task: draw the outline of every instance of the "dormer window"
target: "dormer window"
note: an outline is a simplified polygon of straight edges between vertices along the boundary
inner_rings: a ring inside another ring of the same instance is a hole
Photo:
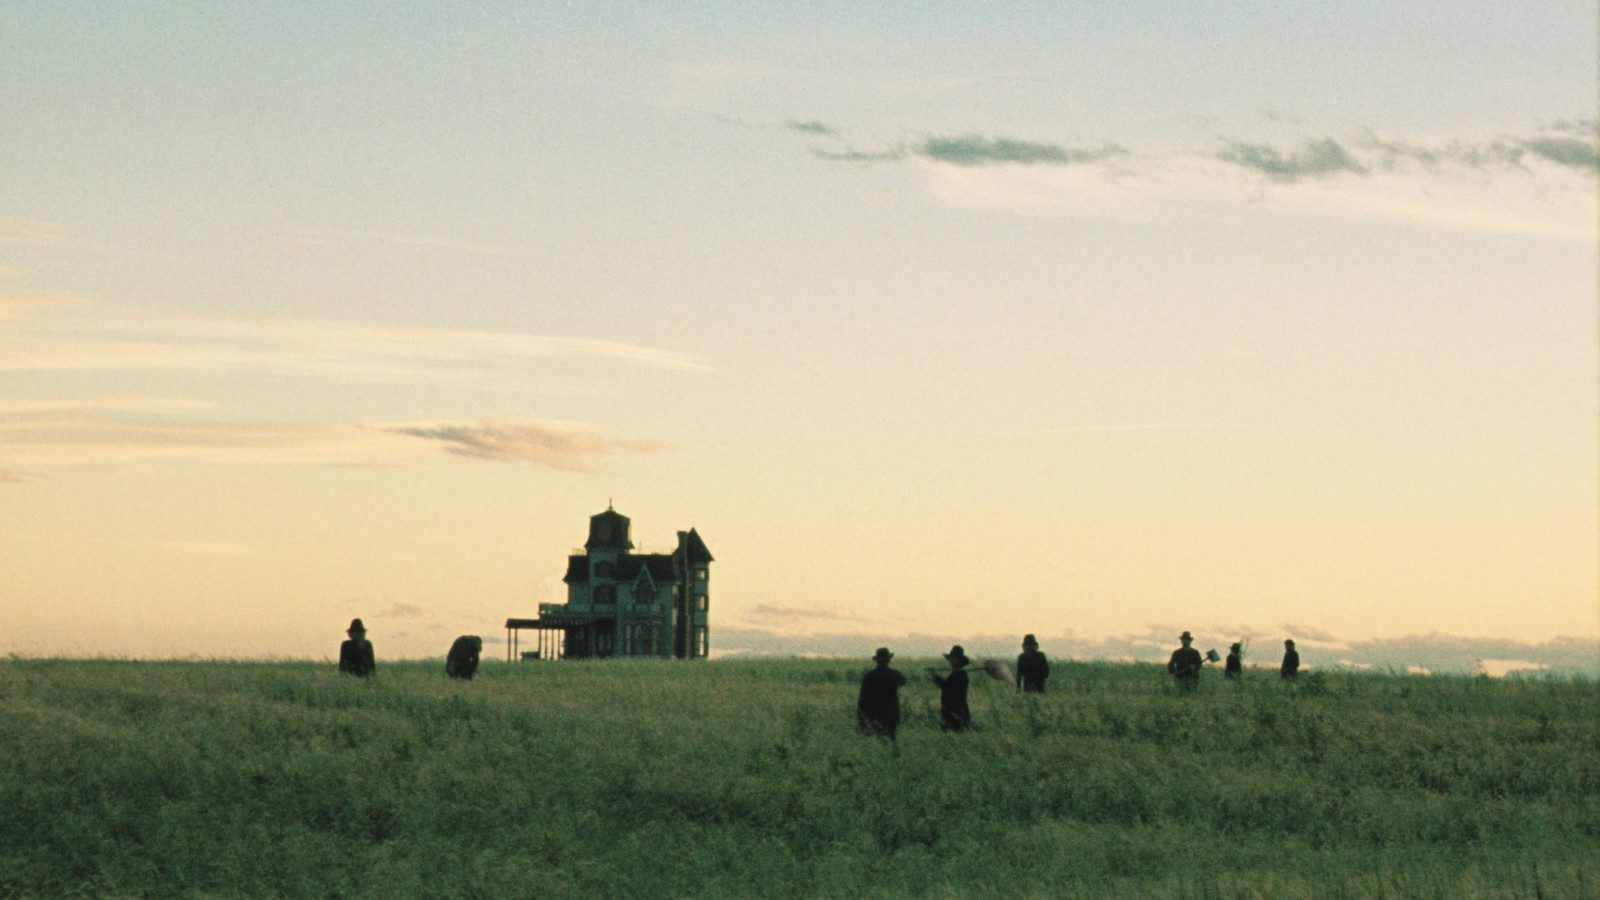
[[[652,585],[645,581],[641,581],[635,586],[634,593],[634,602],[636,606],[645,606],[650,605],[654,602],[655,596],[655,592]]]

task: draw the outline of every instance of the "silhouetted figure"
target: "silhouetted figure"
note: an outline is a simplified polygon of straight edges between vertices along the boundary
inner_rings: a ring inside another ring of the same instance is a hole
[[[1038,642],[1033,634],[1026,634],[1022,642],[1022,652],[1017,659],[1017,682],[1019,691],[1034,693],[1043,693],[1045,689],[1045,681],[1049,677],[1050,669],[1048,661],[1044,653],[1038,649]]]
[[[863,675],[858,698],[858,727],[863,733],[888,737],[891,741],[895,740],[900,717],[898,690],[906,684],[906,678],[898,671],[888,666],[893,655],[887,648],[879,647],[873,657],[876,666]]]
[[[933,672],[932,680],[941,690],[941,730],[958,732],[966,730],[971,725],[971,716],[967,698],[969,680],[965,668],[970,662],[960,645],[954,645],[950,653],[944,655],[951,665],[951,672],[945,677]]]
[[[1167,665],[1168,673],[1172,675],[1180,689],[1187,691],[1192,690],[1197,686],[1203,659],[1198,651],[1191,646],[1192,636],[1187,630],[1180,635],[1181,647],[1173,652]]]
[[[461,636],[456,639],[449,651],[446,662],[446,674],[452,678],[471,680],[474,676],[479,664],[482,647],[482,639],[477,636]]]
[[[1236,641],[1230,647],[1230,652],[1226,658],[1224,674],[1227,679],[1239,680],[1242,675],[1242,644]]]
[[[1281,678],[1291,680],[1296,678],[1300,664],[1299,654],[1295,648],[1295,642],[1289,638],[1285,643],[1285,651],[1280,670]]]
[[[347,630],[349,638],[341,644],[338,668],[341,673],[361,677],[371,676],[375,670],[375,660],[372,644],[365,639],[366,630],[360,618],[354,618]]]

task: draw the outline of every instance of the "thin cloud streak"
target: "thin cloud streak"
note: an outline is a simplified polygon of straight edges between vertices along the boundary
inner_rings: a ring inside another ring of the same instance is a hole
[[[43,402],[0,409],[0,461],[8,484],[31,480],[28,470],[43,467],[114,466],[149,460],[298,463],[354,465],[413,462],[427,457],[429,448],[457,457],[500,462],[522,462],[568,472],[590,471],[597,459],[623,452],[655,452],[666,448],[659,444],[608,438],[581,424],[557,422],[439,422],[423,423],[235,422],[173,418],[147,412],[162,406],[114,405],[65,400],[53,413]]]
[[[14,321],[23,318],[22,313],[30,310],[56,308],[67,308],[84,305],[84,299],[79,295],[63,292],[13,291],[0,291],[0,322]]]
[[[256,322],[170,318],[151,321],[109,318],[101,315],[55,315],[14,318],[0,333],[0,371],[24,372],[57,371],[278,369],[354,377],[401,380],[432,377],[443,370],[513,365],[541,358],[587,358],[647,367],[688,371],[711,371],[711,367],[697,356],[647,346],[594,339],[414,326],[392,326],[308,320],[272,320]],[[20,301],[0,306],[0,313],[23,307]]]
[[[1367,169],[1356,161],[1340,143],[1328,138],[1303,141],[1298,148],[1290,151],[1281,151],[1269,145],[1229,141],[1217,154],[1218,159],[1255,170],[1279,182],[1293,182],[1310,177],[1321,177],[1341,173],[1365,174]]]
[[[818,120],[799,132],[829,141],[810,148],[811,155],[826,161],[870,166],[880,164],[910,165],[923,174],[935,198],[950,205],[1030,213],[1143,218],[1171,209],[1175,199],[1204,204],[1278,203],[1313,211],[1413,221],[1453,229],[1587,242],[1595,240],[1594,177],[1600,170],[1600,147],[1592,119],[1557,120],[1531,135],[1426,143],[1381,137],[1368,130],[1347,139],[1319,135],[1285,145],[1223,137],[1219,146],[1200,151],[1134,152],[1112,140],[1090,148],[981,135],[930,136],[866,151],[851,143],[844,128]],[[1303,190],[1303,183],[1314,183],[1318,191]]]
[[[1096,162],[1127,155],[1129,151],[1120,145],[1108,144],[1090,148],[1065,147],[1061,145],[1003,138],[988,139],[973,133],[950,137],[929,137],[916,148],[917,153],[931,160],[961,166],[1020,164],[1025,165],[1071,165]]]
[[[496,462],[529,462],[564,471],[587,471],[587,461],[619,449],[648,452],[659,448],[655,445],[612,441],[586,429],[570,426],[558,426],[545,423],[533,424],[483,423],[479,424],[452,424],[385,426],[387,431],[436,443],[451,455]]]
[[[0,241],[11,242],[34,245],[58,245],[66,243],[68,239],[69,226],[60,222],[22,219],[0,216]]]

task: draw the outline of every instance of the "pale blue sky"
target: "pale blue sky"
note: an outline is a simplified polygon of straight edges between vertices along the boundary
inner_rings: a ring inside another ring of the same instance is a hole
[[[1596,13],[1592,3],[1082,4],[753,7],[739,4],[648,6],[58,5],[0,5],[0,525],[16,536],[0,559],[24,574],[0,598],[31,610],[15,645],[31,652],[72,650],[70,618],[109,603],[211,616],[216,628],[288,603],[281,634],[240,631],[233,652],[317,653],[330,609],[442,609],[478,630],[560,596],[560,559],[610,497],[660,544],[694,523],[719,554],[719,622],[785,631],[770,609],[810,607],[883,630],[1138,632],[1154,621],[1298,623],[1369,638],[1439,629],[1532,639],[1596,632]],[[160,610],[126,652],[163,652]],[[419,653],[465,623],[412,628]]]

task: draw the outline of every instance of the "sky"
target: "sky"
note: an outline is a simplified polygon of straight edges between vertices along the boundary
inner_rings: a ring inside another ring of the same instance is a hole
[[[1205,643],[1309,637],[1331,664],[1348,648],[1488,640],[1502,657],[1600,641],[1600,368],[1597,364],[1597,20],[1592,2],[1277,4],[802,4],[371,5],[333,4],[0,4],[0,620],[0,653],[40,656],[330,658],[350,617],[362,616],[381,658],[439,656],[463,632],[501,641],[503,620],[564,599],[564,561],[608,504],[630,517],[641,550],[665,550],[692,525],[711,547],[713,649],[848,653],[918,636],[1038,635],[1116,655],[1143,639],[1153,659],[1181,628]]]

